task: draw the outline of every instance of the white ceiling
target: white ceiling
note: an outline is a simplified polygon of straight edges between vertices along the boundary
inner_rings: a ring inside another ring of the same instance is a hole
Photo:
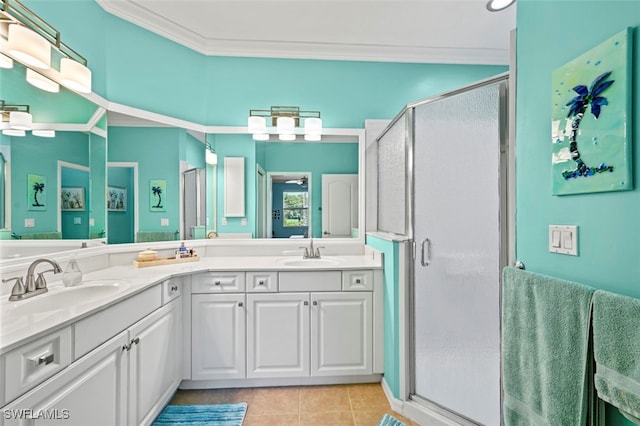
[[[488,12],[485,0],[200,0],[96,0],[106,11],[199,52],[209,55],[290,58],[436,63],[509,64],[509,32],[515,28],[516,6],[512,6],[501,12]]]

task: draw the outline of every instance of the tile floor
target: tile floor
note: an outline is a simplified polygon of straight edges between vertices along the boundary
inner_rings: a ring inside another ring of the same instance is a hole
[[[392,411],[380,384],[356,384],[342,385],[231,389],[193,390],[178,390],[170,404],[206,404],[244,402],[248,402],[248,409],[243,426],[321,426],[345,426],[349,425],[366,426],[375,426],[384,413],[388,413],[411,426],[417,425],[399,414]]]

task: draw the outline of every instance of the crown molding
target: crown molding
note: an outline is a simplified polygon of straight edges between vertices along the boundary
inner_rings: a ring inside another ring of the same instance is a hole
[[[216,39],[208,39],[155,13],[133,2],[120,0],[95,0],[107,12],[207,56],[221,56],[277,58],[388,62],[496,65],[509,65],[509,49],[425,47],[415,46],[364,44],[274,41]]]

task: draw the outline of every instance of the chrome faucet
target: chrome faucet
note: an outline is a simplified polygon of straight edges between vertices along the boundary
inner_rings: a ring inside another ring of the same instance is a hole
[[[25,299],[48,292],[46,280],[44,274],[48,272],[53,272],[56,274],[62,272],[62,269],[56,261],[43,258],[32,262],[28,269],[27,274],[25,279],[26,283],[23,283],[22,277],[14,277],[1,280],[3,283],[8,281],[15,280],[15,283],[12,289],[9,301],[15,301]],[[50,263],[53,267],[53,269],[48,269],[37,274],[37,278],[34,277],[36,267],[43,262]]]
[[[303,259],[320,258],[321,258],[320,252],[319,249],[324,247],[314,247],[313,239],[310,239],[310,243],[309,247],[300,247],[298,248],[304,249],[303,258]]]

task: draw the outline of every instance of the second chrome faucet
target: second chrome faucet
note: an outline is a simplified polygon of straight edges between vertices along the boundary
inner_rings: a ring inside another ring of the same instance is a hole
[[[304,249],[303,256],[304,259],[318,258],[322,258],[321,257],[319,249],[325,247],[314,247],[313,239],[310,239],[310,243],[309,247],[300,247],[298,248]]]

